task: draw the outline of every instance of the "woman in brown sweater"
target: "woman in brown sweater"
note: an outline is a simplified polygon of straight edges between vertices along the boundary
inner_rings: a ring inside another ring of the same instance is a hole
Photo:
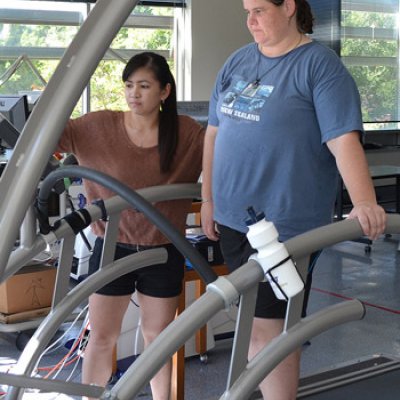
[[[90,113],[69,122],[61,139],[58,150],[74,154],[80,165],[104,172],[136,190],[145,187],[174,183],[188,183],[197,182],[201,171],[201,162],[204,134],[204,129],[190,117],[177,115],[176,90],[174,79],[164,57],[150,52],[145,52],[131,58],[124,70],[122,79],[125,84],[125,96],[130,111],[100,111]],[[132,295],[136,291],[145,346],[152,342],[158,335],[175,317],[184,271],[184,258],[162,233],[141,214],[132,209],[122,211],[120,223],[118,241],[115,252],[116,259],[143,249],[162,246],[168,250],[168,260],[166,264],[146,267],[133,272],[111,282],[89,298],[89,311],[91,331],[83,363],[83,382],[105,386],[111,375],[113,351],[120,333],[122,321]],[[190,208],[190,200],[163,201],[155,205],[178,229],[184,232],[186,216]],[[151,381],[153,400],[168,400],[170,390],[171,364],[169,361]],[[93,224],[92,228],[97,237],[89,267],[89,274],[99,269],[104,232],[104,222],[98,221]],[[111,191],[90,181],[84,182],[88,200],[105,199],[114,195]]]

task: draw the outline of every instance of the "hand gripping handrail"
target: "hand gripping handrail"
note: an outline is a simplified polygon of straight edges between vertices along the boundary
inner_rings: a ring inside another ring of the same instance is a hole
[[[285,242],[285,246],[287,247],[289,254],[296,258],[300,258],[313,252],[343,241],[352,240],[359,238],[363,235],[361,227],[357,219],[347,219],[342,221],[337,222],[314,229],[290,239]],[[400,233],[400,214],[387,214],[387,224],[386,222],[385,234],[393,234]]]

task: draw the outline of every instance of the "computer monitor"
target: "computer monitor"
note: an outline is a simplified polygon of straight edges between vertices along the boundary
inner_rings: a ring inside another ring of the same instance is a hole
[[[0,95],[0,112],[16,129],[21,132],[25,124],[29,114],[28,101],[26,95]]]
[[[4,152],[4,149],[13,149],[19,137],[20,132],[16,128],[11,122],[0,113],[0,152]]]
[[[5,149],[13,149],[25,124],[29,114],[27,96],[25,95],[0,95],[0,153],[4,153]]]
[[[178,114],[182,114],[191,116],[191,117],[204,126],[206,126],[208,121],[208,115],[209,101],[178,101],[177,104]]]

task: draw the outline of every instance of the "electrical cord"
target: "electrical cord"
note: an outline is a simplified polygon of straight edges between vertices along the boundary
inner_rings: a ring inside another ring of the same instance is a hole
[[[74,344],[69,351],[61,360],[61,361],[51,368],[49,372],[42,378],[47,379],[55,372],[55,371],[60,370],[65,366],[71,364],[74,360],[75,362],[75,358],[69,361],[67,361],[69,356],[77,349],[83,338],[86,330],[84,329],[83,329],[79,337],[74,343]],[[76,357],[80,358],[80,356],[76,354]],[[54,378],[59,374],[57,372]]]
[[[86,305],[79,313],[71,323],[69,327],[64,333],[62,336],[61,336],[48,347],[46,348],[42,354],[42,357],[44,354],[48,354],[49,350],[52,350],[55,345],[62,341],[62,340],[72,329],[76,323],[81,317],[83,313],[87,312],[88,308],[88,305]],[[37,361],[40,361],[40,357],[39,360]]]
[[[69,351],[57,364],[50,367],[45,367],[37,368],[35,372],[42,371],[48,371],[47,375],[41,378],[46,379],[56,379],[57,377],[65,367],[69,366],[74,363],[75,363],[71,371],[68,376],[65,380],[67,382],[71,380],[79,365],[79,361],[81,357],[82,353],[80,354],[75,350],[78,348],[84,348],[87,343],[88,338],[85,334],[88,325],[88,321],[84,328],[81,332],[78,338],[74,343],[74,345]],[[0,400],[5,399],[7,394],[6,387],[0,387]],[[58,394],[54,399],[58,398]],[[55,376],[51,377],[52,373]]]
[[[61,336],[49,346],[45,349],[38,359],[35,370],[38,371],[44,371],[52,369],[55,366],[39,367],[38,366],[43,357],[54,352],[63,346],[62,341],[73,328],[78,320],[80,319],[83,313],[87,312],[88,306],[86,305],[75,318],[71,323],[68,329],[64,332],[62,336]],[[78,338],[85,332],[87,328],[88,322],[84,322],[78,334]],[[58,346],[56,345],[61,344]]]
[[[67,382],[71,381],[79,365],[79,361],[81,357],[80,356],[76,358],[75,364],[71,371],[71,372],[66,379]]]

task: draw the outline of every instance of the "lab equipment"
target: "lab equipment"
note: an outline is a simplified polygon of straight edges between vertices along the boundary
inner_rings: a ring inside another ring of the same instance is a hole
[[[26,95],[0,95],[0,112],[18,131],[22,131],[27,120],[29,115],[29,111],[27,97]]]

